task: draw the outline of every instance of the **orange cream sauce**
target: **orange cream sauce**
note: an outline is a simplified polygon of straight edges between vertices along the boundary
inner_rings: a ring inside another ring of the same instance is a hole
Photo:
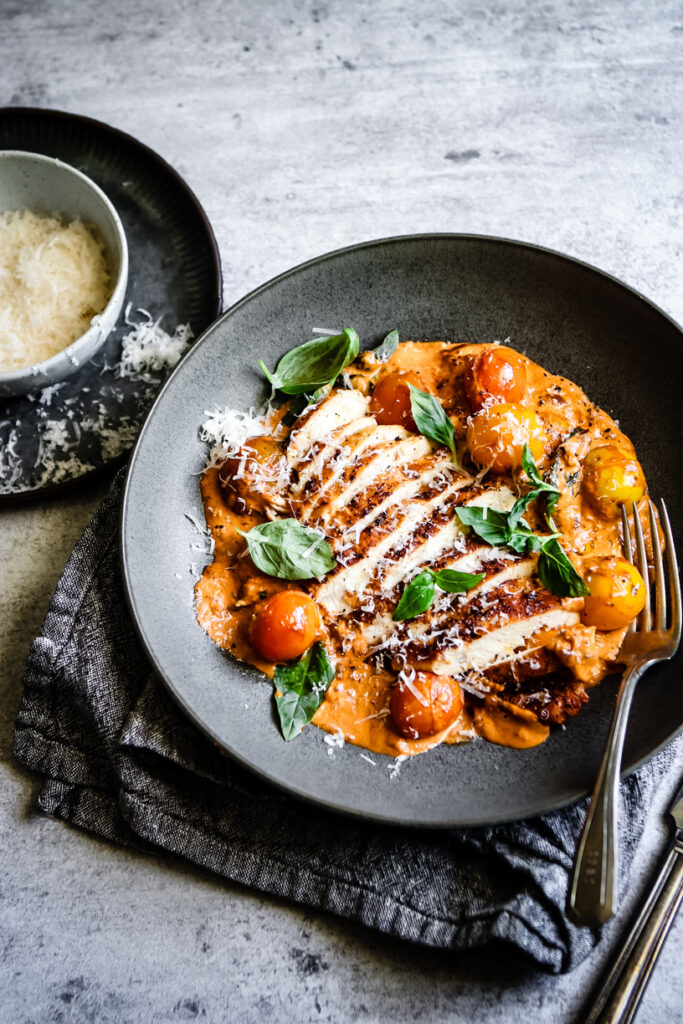
[[[406,740],[393,729],[388,704],[396,678],[393,671],[376,668],[351,648],[344,654],[334,622],[324,622],[322,638],[336,663],[338,672],[312,722],[317,726],[369,751],[394,756],[413,756],[439,744],[467,741],[476,735],[499,744],[518,748],[533,747],[546,739],[550,730],[534,713],[509,702],[493,692],[483,701],[472,701],[467,695],[464,711],[449,729],[419,740]],[[582,460],[589,448],[611,443],[634,455],[633,445],[607,414],[592,405],[578,386],[526,360],[528,390],[522,404],[535,411],[549,438],[547,458],[539,463],[543,473],[555,463],[562,492],[555,518],[562,533],[563,546],[580,572],[583,564],[597,557],[622,555],[620,518],[603,518],[586,502],[579,485]],[[249,624],[260,603],[278,590],[293,587],[306,591],[306,581],[293,583],[263,575],[245,554],[245,542],[235,529],[248,530],[263,518],[237,511],[222,489],[219,468],[208,469],[202,477],[201,492],[207,524],[215,543],[214,561],[206,567],[195,589],[197,619],[214,642],[240,660],[253,664],[272,679],[275,665],[260,659],[249,642]],[[355,387],[366,392],[385,373],[412,371],[420,373],[422,389],[438,396],[454,425],[459,453],[463,453],[469,409],[462,380],[470,358],[488,345],[455,345],[442,342],[403,342],[390,360],[378,366],[367,352],[347,371]],[[626,629],[606,633],[580,624],[544,640],[579,681],[593,686],[613,667]],[[286,437],[281,408],[270,426],[277,436]],[[499,480],[517,489],[516,477],[504,473]],[[565,599],[568,607],[580,608],[582,599]],[[531,525],[544,529],[533,521],[533,507],[528,511]],[[574,432],[558,453],[556,446]]]

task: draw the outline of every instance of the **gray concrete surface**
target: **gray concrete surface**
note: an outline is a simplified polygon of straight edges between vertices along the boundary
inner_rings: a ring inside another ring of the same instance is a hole
[[[548,245],[592,261],[641,289],[679,320],[683,318],[681,246],[681,59],[683,10],[671,0],[524,2],[353,0],[134,2],[0,0],[0,102],[56,107],[91,115],[123,128],[158,150],[188,179],[207,209],[222,249],[227,302],[301,259],[356,240],[412,231],[457,230],[508,235]],[[23,660],[68,554],[104,489],[101,482],[32,506],[0,510],[0,865],[0,1022],[327,1021],[579,1022],[589,990],[605,966],[666,838],[661,814],[669,793],[660,794],[638,859],[628,903],[591,960],[569,976],[552,979],[517,970],[498,957],[457,957],[408,947],[356,927],[229,886],[183,865],[121,851],[31,812],[36,783],[13,766],[9,752]],[[682,1021],[683,927],[679,924],[669,939],[638,1016],[638,1024]]]

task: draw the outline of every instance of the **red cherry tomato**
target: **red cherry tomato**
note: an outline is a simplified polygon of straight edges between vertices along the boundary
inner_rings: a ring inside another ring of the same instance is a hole
[[[424,671],[418,671],[408,685],[402,678],[393,691],[390,702],[391,717],[396,731],[406,738],[413,739],[434,735],[453,723],[462,711],[463,701],[461,690],[457,681],[453,678]]]
[[[471,362],[466,372],[464,380],[466,395],[474,412],[480,410],[484,405],[492,403],[518,403],[524,398],[527,388],[527,373],[524,358],[512,349],[501,346],[495,346],[480,352]]]
[[[313,643],[321,628],[320,616],[316,603],[305,593],[295,590],[284,590],[276,593],[266,600],[257,612],[251,622],[249,632],[249,639],[256,652],[268,661],[276,662],[293,660],[302,655]]]
[[[379,380],[372,393],[370,404],[370,411],[380,425],[399,425],[410,431],[417,430],[411,411],[410,384],[422,390],[426,390],[418,372],[407,371],[388,374]]]

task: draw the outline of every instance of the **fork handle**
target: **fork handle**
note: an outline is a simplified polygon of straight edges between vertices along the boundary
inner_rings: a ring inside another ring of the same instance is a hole
[[[636,684],[646,666],[640,665],[626,670],[619,688],[609,734],[573,866],[567,909],[569,918],[576,924],[594,927],[603,923],[611,917],[615,908],[618,871],[617,826],[618,791],[622,753],[628,716]]]
[[[639,914],[599,993],[585,1024],[629,1024],[633,1019],[657,958],[683,897],[683,843],[676,843],[671,849],[646,902]]]

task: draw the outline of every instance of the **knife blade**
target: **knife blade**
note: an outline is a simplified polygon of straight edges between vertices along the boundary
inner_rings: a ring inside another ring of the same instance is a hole
[[[598,994],[585,1024],[629,1024],[633,1019],[661,949],[683,899],[683,780],[667,812],[673,819],[674,828],[667,855],[655,882]]]

